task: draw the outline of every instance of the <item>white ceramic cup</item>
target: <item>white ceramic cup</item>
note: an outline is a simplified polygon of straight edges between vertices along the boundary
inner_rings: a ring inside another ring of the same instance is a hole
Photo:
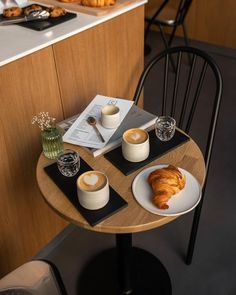
[[[79,202],[84,208],[92,210],[95,210],[99,209],[103,207],[108,203],[109,199],[109,185],[107,176],[103,173],[99,171],[87,171],[79,176],[77,180],[77,193],[79,201]]]
[[[112,105],[106,105],[102,108],[101,113],[101,122],[103,127],[111,129],[118,127],[120,123],[120,111],[119,107]]]
[[[150,150],[149,137],[148,132],[139,128],[134,128],[126,130],[123,134],[122,141],[122,151],[123,157],[127,160],[131,162],[139,162],[145,160],[149,155]]]

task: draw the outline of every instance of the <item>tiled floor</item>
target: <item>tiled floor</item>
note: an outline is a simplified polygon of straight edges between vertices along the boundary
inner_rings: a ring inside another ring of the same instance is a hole
[[[190,43],[207,51],[213,56],[221,69],[224,82],[224,89],[223,98],[215,144],[205,200],[202,213],[196,247],[192,265],[187,266],[183,259],[186,251],[192,217],[192,212],[162,227],[145,232],[134,234],[133,239],[133,244],[149,251],[158,257],[168,270],[172,283],[173,295],[236,295],[236,278],[236,233],[235,229],[236,221],[236,199],[234,189],[234,183],[236,175],[236,162],[235,158],[236,142],[236,122],[235,118],[236,106],[236,89],[235,85],[236,77],[236,51],[197,42]],[[46,257],[55,262],[61,273],[69,295],[79,294],[77,280],[83,267],[91,258],[102,250],[114,246],[115,242],[113,235],[90,232],[70,225],[64,232],[36,257]],[[150,35],[149,41],[153,49],[151,55],[147,57],[146,62],[153,55],[163,49],[158,32]],[[153,102],[145,100],[145,107],[148,111],[153,109]],[[158,287],[158,276],[153,284]],[[183,41],[177,38],[177,43]]]

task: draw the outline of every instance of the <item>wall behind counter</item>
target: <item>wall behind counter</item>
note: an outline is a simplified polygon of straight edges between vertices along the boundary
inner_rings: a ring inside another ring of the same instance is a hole
[[[219,45],[230,48],[236,48],[236,0],[224,0],[226,1],[218,0],[193,0],[192,4],[186,19],[186,22],[189,38],[195,40],[209,43]],[[162,0],[149,0],[145,11],[146,15],[153,15],[153,11],[164,1]],[[169,2],[173,2],[172,7],[176,7],[179,0],[172,0]],[[182,29],[178,29],[177,35],[182,36]]]

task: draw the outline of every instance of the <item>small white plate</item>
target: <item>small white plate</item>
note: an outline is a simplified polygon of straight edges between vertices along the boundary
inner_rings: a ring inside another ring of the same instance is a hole
[[[186,176],[186,183],[184,188],[178,193],[172,196],[168,202],[169,208],[167,209],[160,209],[155,206],[152,201],[153,196],[153,192],[151,187],[147,181],[148,175],[154,170],[169,166],[165,164],[150,167],[140,172],[135,178],[132,184],[132,188],[133,194],[138,203],[145,209],[152,213],[164,216],[174,216],[183,214],[188,212],[195,208],[199,202],[201,198],[201,188],[198,182],[194,176],[190,173],[182,168],[178,168],[182,174]]]

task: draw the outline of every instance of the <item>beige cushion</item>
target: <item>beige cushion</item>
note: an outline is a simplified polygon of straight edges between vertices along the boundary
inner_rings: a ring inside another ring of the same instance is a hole
[[[9,294],[26,295],[30,294],[35,295],[44,295],[48,294],[53,295],[57,295],[61,294],[56,278],[50,265],[45,262],[41,261],[31,261],[24,264],[13,271],[4,277],[0,281],[0,294]]]

